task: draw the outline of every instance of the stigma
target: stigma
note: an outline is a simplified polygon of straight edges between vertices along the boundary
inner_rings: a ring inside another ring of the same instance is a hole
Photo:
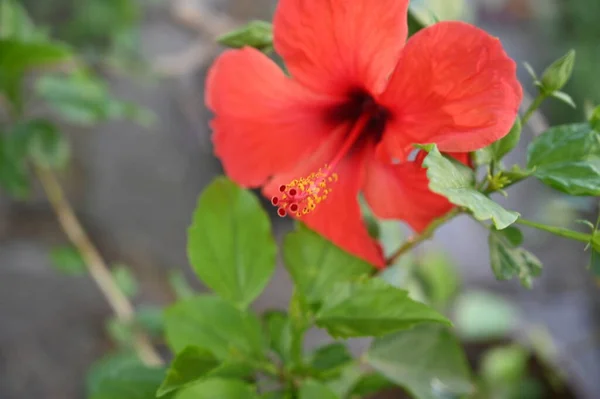
[[[290,214],[300,217],[304,216],[314,211],[320,203],[324,201],[331,192],[330,185],[338,181],[338,176],[327,164],[316,172],[311,173],[309,176],[293,180],[289,183],[279,187],[280,194],[271,198],[272,205],[278,208],[277,213],[279,217],[284,217]]]

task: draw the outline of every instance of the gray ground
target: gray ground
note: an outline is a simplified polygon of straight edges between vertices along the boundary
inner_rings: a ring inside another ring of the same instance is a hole
[[[203,105],[203,77],[209,58],[196,71],[165,80],[153,87],[141,87],[130,79],[114,81],[117,93],[152,108],[158,115],[159,122],[151,131],[124,123],[111,123],[89,131],[67,128],[76,146],[74,168],[65,177],[70,196],[82,220],[109,261],[122,261],[131,265],[142,279],[143,289],[142,301],[146,303],[165,303],[170,300],[165,277],[169,268],[183,268],[190,276],[185,255],[185,233],[198,193],[220,170],[219,163],[213,158],[207,125],[208,114]],[[15,204],[0,195],[0,399],[75,399],[84,397],[82,383],[86,367],[109,348],[103,329],[103,321],[109,314],[109,308],[91,281],[87,277],[73,278],[57,276],[48,265],[46,251],[51,246],[65,241],[43,199],[38,197],[25,204]],[[597,330],[599,309],[598,296],[584,267],[588,259],[581,246],[528,230],[529,248],[545,262],[544,275],[529,293],[515,283],[498,283],[492,277],[487,257],[486,236],[481,228],[467,219],[460,219],[440,230],[433,245],[446,249],[456,261],[464,278],[469,284],[484,286],[505,294],[521,305],[528,322],[540,322],[549,326],[561,349],[587,338]],[[211,39],[177,25],[161,6],[149,13],[144,29],[144,50],[151,59],[183,50],[196,42],[205,54]],[[600,370],[598,345],[593,343],[576,351],[567,349],[569,368],[581,384],[582,398],[600,398],[600,385],[597,380]],[[539,44],[534,34],[516,26],[483,21],[486,27],[500,36],[512,55],[519,60],[529,59]],[[538,185],[529,184],[514,188],[506,204],[532,218],[555,195]],[[271,0],[232,0],[225,4],[215,1],[219,9],[236,18],[267,17]],[[285,306],[289,293],[289,278],[279,269],[276,278],[256,305],[260,308]],[[278,220],[275,229],[279,238],[290,224]],[[522,150],[512,156],[517,160],[523,160]],[[311,339],[313,344],[322,336],[315,334]]]

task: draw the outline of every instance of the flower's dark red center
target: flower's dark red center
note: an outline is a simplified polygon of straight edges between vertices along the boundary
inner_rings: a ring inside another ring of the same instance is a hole
[[[387,109],[378,104],[368,92],[360,89],[352,89],[344,100],[326,111],[325,117],[328,122],[332,124],[332,128],[339,126],[347,126],[348,130],[344,139],[336,154],[328,164],[306,177],[301,177],[279,187],[280,195],[275,196],[271,199],[272,205],[278,207],[278,216],[285,217],[289,212],[299,217],[306,215],[314,210],[319,203],[326,199],[332,189],[328,187],[328,183],[335,183],[338,179],[338,175],[334,171],[338,163],[349,153],[370,143],[378,143],[380,140],[391,115]]]
[[[373,96],[363,89],[355,88],[348,91],[346,98],[341,102],[326,110],[325,119],[333,125],[346,124],[353,126],[362,118],[366,118],[368,120],[356,141],[354,146],[364,145],[368,140],[377,143],[380,141],[386,126],[391,118],[391,112],[383,106],[377,103]]]

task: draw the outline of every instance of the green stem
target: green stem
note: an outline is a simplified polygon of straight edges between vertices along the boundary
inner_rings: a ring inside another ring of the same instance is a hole
[[[519,218],[516,223],[536,229],[548,232],[558,236],[559,236],[588,244],[592,239],[592,235],[578,232],[563,228],[558,227],[550,226],[536,222],[521,218]]]
[[[527,109],[522,119],[522,125],[525,125],[533,115],[536,110],[540,107],[543,102],[547,97],[547,95],[541,93],[537,95],[537,96]]]
[[[462,209],[457,207],[453,210],[442,217],[435,220],[419,235],[409,237],[396,251],[386,259],[386,265],[388,266],[393,264],[399,258],[403,255],[408,252],[421,243],[431,238],[437,229],[463,212]]]

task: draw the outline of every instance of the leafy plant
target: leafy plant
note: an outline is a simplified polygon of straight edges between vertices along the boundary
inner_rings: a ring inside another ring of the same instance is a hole
[[[132,269],[120,263],[109,269],[77,220],[54,175],[69,165],[70,143],[50,117],[32,116],[27,112],[33,99],[48,104],[52,117],[84,127],[120,117],[144,123],[152,118],[135,105],[113,98],[107,84],[73,48],[38,30],[17,2],[2,2],[0,37],[0,94],[5,100],[6,115],[0,130],[0,188],[16,198],[27,198],[32,176],[37,176],[73,246],[52,249],[50,257],[57,270],[74,275],[88,269],[116,313],[105,325],[118,350],[92,366],[86,385],[88,399],[212,398],[355,399],[398,387],[417,399],[480,397],[510,399],[526,384],[533,399],[539,391],[527,374],[526,363],[532,353],[516,344],[487,351],[479,374],[470,366],[461,342],[509,336],[518,316],[509,303],[488,294],[464,292],[450,262],[442,256],[408,257],[412,250],[457,215],[466,215],[482,225],[488,235],[491,271],[499,280],[519,279],[522,285],[530,289],[543,268],[538,258],[523,247],[524,237],[517,224],[581,242],[591,253],[591,271],[600,271],[600,221],[583,223],[591,230],[586,233],[524,219],[518,211],[505,209],[494,200],[494,195],[528,179],[535,179],[555,190],[571,196],[598,196],[600,192],[600,108],[584,123],[552,127],[529,143],[526,166],[505,165],[505,156],[520,143],[522,128],[547,98],[573,102],[562,90],[574,69],[574,51],[555,62],[539,78],[530,67],[538,92],[534,101],[503,138],[471,155],[473,168],[460,163],[431,144],[416,145],[415,152],[422,157],[431,191],[448,199],[453,209],[398,246],[398,238],[388,236],[386,225],[365,209],[371,235],[382,243],[387,269],[381,272],[299,222],[278,247],[268,217],[255,194],[225,177],[217,177],[201,194],[188,231],[187,253],[194,274],[210,291],[198,295],[181,274],[169,275],[177,300],[165,309],[148,307],[135,310],[130,301],[140,289]],[[251,307],[272,280],[279,254],[294,285],[287,305],[260,314]],[[267,54],[273,50],[272,25],[255,21],[217,39],[220,44],[236,48],[253,47]],[[103,4],[90,0],[84,4],[100,12],[99,22],[106,23],[105,7],[113,6],[123,11],[116,30],[127,31],[137,14],[125,0]],[[329,340],[311,351],[305,346],[306,333],[314,328],[328,333]],[[350,349],[351,338],[372,338],[368,349],[357,357]],[[164,342],[173,355],[167,366],[152,344]],[[414,14],[408,14],[411,35],[425,27]],[[34,99],[23,89],[27,77],[35,82]],[[101,35],[95,26],[90,35]]]

